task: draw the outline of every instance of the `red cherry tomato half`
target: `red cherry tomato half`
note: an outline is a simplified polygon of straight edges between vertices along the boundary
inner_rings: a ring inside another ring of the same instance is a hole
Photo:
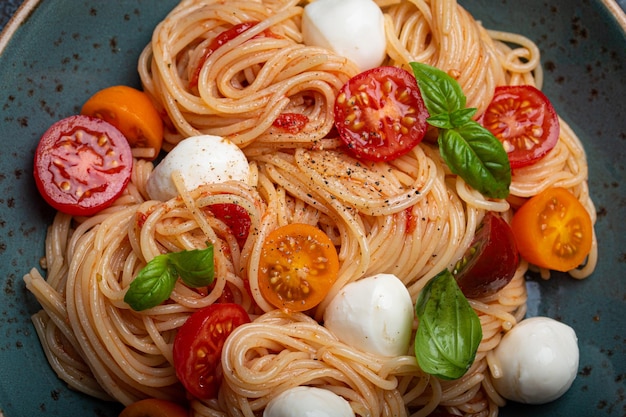
[[[111,205],[118,196],[122,193],[130,179],[133,161],[130,147],[124,135],[115,127],[103,120],[83,115],[76,115],[61,120],[52,125],[41,137],[34,158],[34,175],[37,188],[45,200],[57,210],[73,215],[87,216],[95,213]]]
[[[478,228],[470,246],[462,258],[454,268],[453,273],[460,288],[467,298],[478,298],[494,294],[508,284],[514,275],[519,263],[519,255],[512,229],[507,222],[498,215],[488,211]]]
[[[298,113],[282,113],[274,120],[273,125],[278,128],[289,133],[296,134],[302,131],[306,125],[309,121],[309,119],[306,115]]]
[[[251,224],[251,220],[249,215],[245,208],[237,204],[231,203],[224,203],[222,204],[214,204],[207,207],[217,219],[219,219],[225,223],[231,230],[237,240],[240,247],[243,247],[247,239]]]
[[[208,306],[193,313],[181,327],[176,335],[173,346],[173,355],[176,374],[178,378],[189,393],[198,398],[207,399],[216,397],[221,380],[221,375],[218,371],[223,346],[227,338],[235,328],[250,321],[250,317],[240,305],[232,303],[221,303]]]
[[[335,125],[342,140],[357,158],[374,161],[385,161],[397,158],[405,154],[422,141],[427,129],[426,119],[428,115],[415,76],[404,69],[393,67],[377,67],[359,74],[349,80],[339,92],[334,106]]]
[[[553,148],[558,141],[560,129],[558,117],[554,108],[546,96],[538,89],[529,85],[496,87],[493,99],[480,119],[483,126],[492,132],[503,144],[508,154],[512,169],[523,167],[535,163]]]
[[[189,81],[189,88],[197,87],[200,73],[203,66],[207,59],[221,46],[257,24],[258,24],[258,21],[250,21],[248,22],[243,22],[233,26],[217,35],[211,42],[194,71]]]

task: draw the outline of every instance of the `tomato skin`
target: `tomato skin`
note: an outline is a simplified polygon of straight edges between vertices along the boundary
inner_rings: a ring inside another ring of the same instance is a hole
[[[133,403],[124,408],[118,417],[187,417],[189,414],[188,410],[176,403],[165,400],[153,398],[148,398]]]
[[[422,141],[427,129],[427,111],[414,75],[401,68],[385,66],[370,69],[351,78],[340,90],[334,106],[335,126],[342,140],[353,155],[360,159],[374,161],[389,161],[405,154]]]
[[[250,21],[246,22],[243,22],[233,26],[217,35],[212,41],[204,53],[201,59],[190,78],[189,83],[189,88],[193,88],[198,86],[199,75],[204,64],[211,54],[224,44],[233,39],[242,33],[259,23],[258,21]]]
[[[163,136],[163,122],[159,113],[146,93],[128,86],[118,85],[103,89],[97,92],[86,101],[81,110],[81,114],[94,117],[100,118],[108,122],[120,130],[133,148],[150,148],[154,150],[152,157],[146,158],[151,160],[157,157],[162,146]]]
[[[122,133],[113,126],[102,120],[82,115],[74,115],[61,120],[53,124],[42,136],[36,150],[34,160],[34,175],[36,186],[46,202],[57,210],[71,215],[86,216],[92,215],[111,205],[124,190],[130,179],[133,162],[130,146]]]
[[[581,265],[591,250],[593,239],[593,224],[589,214],[577,198],[565,188],[556,187],[547,189],[527,200],[517,211],[514,215],[511,224],[521,256],[530,263],[543,268],[564,272],[569,271]]]
[[[337,277],[339,266],[339,261],[336,249],[328,236],[320,229],[312,225],[292,223],[278,228],[271,232],[264,241],[259,264],[259,288],[263,297],[275,307],[290,311],[305,311],[314,307],[322,301]]]
[[[507,285],[513,277],[519,264],[519,254],[512,230],[508,223],[498,215],[492,212],[487,212],[477,230],[470,247],[454,269],[453,273],[460,288],[467,298],[479,298],[492,295]]]
[[[248,237],[251,224],[251,220],[249,214],[244,207],[233,203],[223,203],[219,204],[214,204],[207,207],[210,212],[217,218],[224,222],[231,230],[236,238],[240,248],[243,247]]]
[[[502,142],[509,158],[512,170],[533,164],[545,156],[558,142],[560,130],[559,120],[556,111],[547,97],[538,89],[529,85],[519,85],[517,86],[501,86],[496,88],[493,99],[479,120],[482,125],[490,131]]]
[[[180,328],[174,340],[173,351],[174,364],[177,376],[189,393],[198,398],[204,399],[215,398],[221,381],[221,375],[218,371],[223,346],[226,339],[235,328],[251,321],[249,315],[240,305],[233,303],[220,303],[210,305],[194,312]]]
[[[298,113],[281,113],[273,123],[274,126],[289,133],[294,134],[301,132],[309,121],[309,118],[305,115]]]

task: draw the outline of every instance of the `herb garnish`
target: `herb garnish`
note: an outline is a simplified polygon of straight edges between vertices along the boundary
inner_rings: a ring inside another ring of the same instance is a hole
[[[131,283],[123,300],[134,310],[140,311],[157,306],[169,298],[179,276],[187,286],[198,288],[209,285],[213,282],[214,276],[213,245],[209,245],[204,249],[188,250],[158,255],[148,262]]]
[[[415,353],[420,368],[425,372],[446,380],[457,379],[464,375],[471,366],[475,358],[478,347],[482,339],[482,327],[477,314],[472,308],[460,289],[450,271],[446,269],[430,280],[420,294],[416,303],[416,312],[419,322],[415,339]]]
[[[438,142],[441,156],[454,174],[459,175],[468,184],[486,196],[492,198],[504,198],[508,197],[511,180],[511,171],[508,156],[501,143],[491,132],[472,119],[478,109],[466,107],[466,98],[459,84],[445,72],[426,64],[411,62],[411,66],[418,83],[425,104],[430,115],[426,122],[439,129]]]

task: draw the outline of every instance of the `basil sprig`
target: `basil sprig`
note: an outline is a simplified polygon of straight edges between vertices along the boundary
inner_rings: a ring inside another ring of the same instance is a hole
[[[438,142],[441,156],[452,172],[464,179],[466,183],[484,195],[491,198],[506,198],[509,194],[509,188],[511,181],[511,171],[508,156],[501,142],[488,130],[472,119],[478,109],[466,107],[466,98],[459,84],[445,72],[426,64],[411,62],[411,66],[418,83],[425,104],[430,116],[426,122],[439,129]]]
[[[188,287],[201,287],[209,285],[213,282],[214,274],[213,245],[209,245],[207,248],[176,252],[158,255],[148,262],[131,283],[123,300],[135,311],[140,311],[157,306],[169,298],[179,276]]]
[[[420,368],[425,372],[446,380],[457,379],[464,375],[471,366],[475,358],[477,350],[482,338],[482,330],[479,318],[463,294],[450,271],[446,269],[430,280],[420,294],[416,303],[416,312],[419,322],[415,339],[415,353]]]

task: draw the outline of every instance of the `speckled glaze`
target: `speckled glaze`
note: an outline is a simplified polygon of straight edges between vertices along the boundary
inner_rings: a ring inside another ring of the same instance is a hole
[[[0,56],[0,353],[0,414],[6,417],[55,416],[116,416],[120,406],[94,400],[70,390],[56,376],[46,361],[29,317],[38,307],[32,296],[25,290],[22,277],[29,269],[36,266],[43,253],[45,230],[54,215],[37,194],[32,177],[32,158],[39,136],[56,120],[77,112],[87,97],[100,88],[121,83],[137,86],[136,59],[151,35],[152,29],[175,4],[176,0],[95,2],[66,0],[48,0],[40,3],[29,1],[30,11],[22,14],[23,20],[11,35],[0,38],[0,45],[6,45]],[[579,374],[571,389],[559,400],[543,406],[525,406],[511,403],[499,413],[505,417],[530,416],[626,416],[626,228],[624,218],[626,203],[626,90],[626,34],[601,1],[489,0],[469,0],[460,2],[489,28],[519,32],[536,41],[542,50],[545,69],[545,91],[563,118],[577,131],[587,150],[590,166],[590,189],[597,206],[598,220],[596,227],[600,251],[600,261],[596,273],[587,280],[578,281],[560,275],[546,282],[529,276],[529,316],[544,315],[558,319],[576,328],[581,353]],[[2,24],[20,1],[6,1],[1,4]]]

